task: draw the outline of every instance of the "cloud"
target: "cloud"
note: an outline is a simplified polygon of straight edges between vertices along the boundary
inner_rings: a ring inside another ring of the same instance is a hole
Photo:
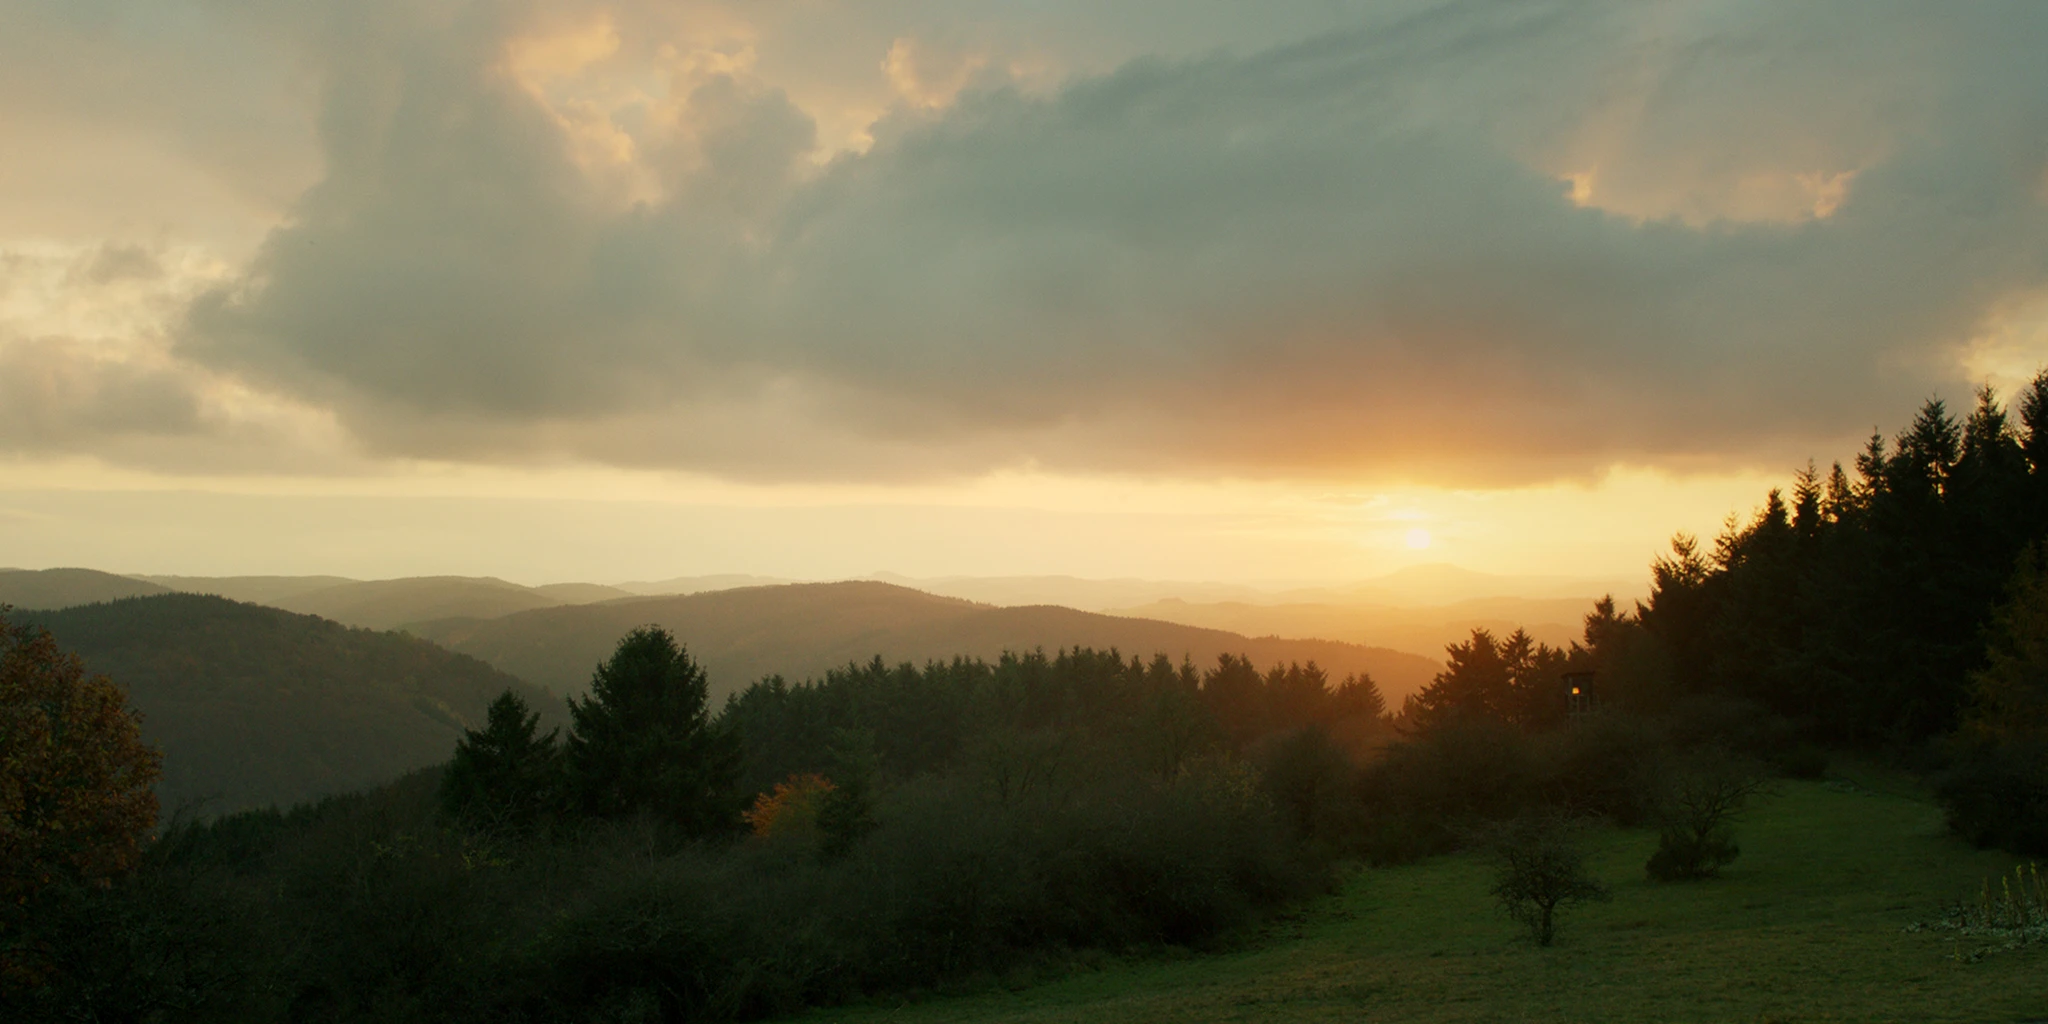
[[[40,338],[13,341],[0,348],[0,445],[12,450],[89,450],[113,434],[191,434],[200,428],[200,404],[190,376],[174,368],[140,366],[129,362],[95,359],[91,346],[66,339]]]
[[[517,6],[341,7],[320,42],[322,178],[239,278],[198,298],[182,331],[181,356],[335,411],[361,440],[385,454],[490,459],[561,455],[771,480],[965,475],[1004,466],[1182,475],[1379,475],[1481,485],[1586,473],[1618,461],[1682,466],[1787,461],[1890,421],[1931,390],[1961,385],[1956,352],[1990,312],[2048,283],[2047,139],[2037,131],[2048,106],[2048,14],[2035,4],[1590,7],[1454,3],[1394,23],[1250,53],[1134,60],[1047,91],[978,79],[960,93],[898,105],[871,127],[872,147],[820,159],[816,118],[773,81],[742,66],[609,100],[536,92],[507,67],[507,48],[537,23]],[[621,202],[560,110],[574,104],[614,130],[654,194]]]

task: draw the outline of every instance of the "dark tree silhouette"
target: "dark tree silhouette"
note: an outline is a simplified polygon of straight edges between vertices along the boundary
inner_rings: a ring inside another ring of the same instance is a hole
[[[538,735],[538,718],[521,698],[508,689],[489,706],[487,722],[483,730],[467,730],[441,780],[440,797],[445,812],[491,831],[524,832],[533,826],[559,787],[556,730]]]
[[[570,701],[572,724],[564,749],[570,798],[581,811],[604,818],[647,812],[677,828],[686,836],[699,836],[736,827],[741,803],[734,787],[742,755],[738,734],[724,722],[714,724],[707,709],[708,691],[704,673],[667,631],[651,626],[635,630],[622,639],[611,659],[595,670],[588,699]]]

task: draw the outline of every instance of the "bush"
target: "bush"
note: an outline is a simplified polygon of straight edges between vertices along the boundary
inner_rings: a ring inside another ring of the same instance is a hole
[[[545,923],[529,960],[510,974],[528,979],[521,1005],[536,1016],[591,1006],[622,1015],[643,1010],[661,1019],[720,1019],[781,1013],[866,992],[901,991],[981,977],[1086,948],[1111,949],[1210,941],[1251,920],[1260,909],[1313,890],[1327,879],[1287,841],[1245,767],[1222,761],[1197,766],[1170,784],[1103,783],[1065,799],[996,801],[970,780],[930,779],[895,788],[878,801],[875,827],[835,860],[793,855],[786,844],[756,843],[663,855],[613,836],[603,848],[586,848],[589,882]]]
[[[1536,813],[1493,828],[1486,833],[1486,843],[1496,860],[1496,879],[1491,891],[1510,918],[1529,927],[1538,946],[1553,944],[1557,914],[1570,904],[1588,901],[1604,901],[1610,898],[1609,889],[1586,871],[1583,853],[1573,841],[1574,822],[1554,813]]]
[[[1471,823],[1513,818],[1535,800],[1533,750],[1529,739],[1509,725],[1483,720],[1464,720],[1409,741],[1392,744],[1361,775],[1358,788],[1365,817],[1362,851],[1374,864],[1401,863],[1454,849]]]
[[[1250,756],[1259,769],[1260,785],[1296,838],[1333,847],[1354,845],[1360,828],[1356,770],[1342,749],[1323,728],[1312,726],[1273,737],[1253,746]]]
[[[2004,742],[1963,741],[1950,747],[1951,765],[1937,778],[1937,792],[1952,830],[1978,847],[1997,847],[2028,855],[2048,854],[2048,741],[2015,739]]]
[[[1661,786],[1655,812],[1659,827],[1659,846],[1646,864],[1646,872],[1657,881],[1697,880],[1713,876],[1739,856],[1740,850],[1733,836],[1732,824],[1748,799],[1766,790],[1769,781],[1759,763],[1711,748],[1693,753],[1675,762]]]
[[[1827,751],[1811,742],[1796,742],[1778,748],[1766,754],[1765,759],[1771,768],[1782,776],[1795,779],[1814,780],[1823,778],[1829,764],[1829,757]]]
[[[1589,717],[1535,741],[1534,755],[1548,805],[1564,813],[1577,816],[1603,816],[1625,826],[1645,822],[1652,812],[1660,769],[1667,755],[1667,738],[1658,724],[1617,711]]]
[[[0,1018],[17,1024],[83,1020],[222,1021],[276,1019],[280,1014],[254,979],[262,964],[261,945],[246,901],[220,886],[186,872],[145,868],[107,888],[71,884],[46,891],[22,927],[0,932]]]

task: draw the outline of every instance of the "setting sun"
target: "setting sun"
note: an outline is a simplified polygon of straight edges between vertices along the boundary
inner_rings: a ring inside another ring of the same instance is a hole
[[[1429,548],[1432,543],[1432,536],[1429,530],[1420,527],[1409,529],[1405,535],[1405,546],[1412,550],[1419,550]]]

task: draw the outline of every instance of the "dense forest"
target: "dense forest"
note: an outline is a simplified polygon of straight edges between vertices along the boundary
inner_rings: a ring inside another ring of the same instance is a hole
[[[1584,640],[1564,650],[1481,632],[1449,650],[1449,669],[1404,707],[1403,717],[1419,725],[1473,717],[1540,731],[1561,720],[1554,693],[1564,671],[1576,672],[1607,706],[1641,717],[1748,735],[1753,753],[1785,765],[1812,761],[1821,747],[1854,750],[1933,773],[1956,828],[1974,841],[2048,853],[2048,594],[2040,583],[2044,540],[2048,540],[2048,373],[2020,394],[2015,417],[1987,387],[1961,421],[1932,399],[1896,438],[1872,437],[1849,471],[1837,462],[1824,474],[1810,464],[1745,520],[1733,518],[1710,548],[1682,534],[1653,566],[1650,600],[1627,612],[1604,599],[1587,616]]]
[[[1552,942],[1559,908],[1605,894],[1572,852],[1571,830],[1593,820],[1654,830],[1657,846],[1642,870],[1659,885],[1708,879],[1740,857],[1739,809],[1781,777],[1817,777],[1841,754],[1885,760],[1931,777],[1958,832],[1975,842],[2043,853],[2048,845],[2048,460],[2048,375],[2008,414],[1987,390],[1961,422],[1933,401],[1894,439],[1874,438],[1850,469],[1806,470],[1710,545],[1682,536],[1652,568],[1653,594],[1632,610],[1597,602],[1578,640],[1562,647],[1475,630],[1428,685],[1391,710],[1370,676],[1333,680],[1314,663],[1260,664],[1230,653],[1203,664],[1082,647],[912,663],[855,662],[800,683],[770,676],[717,701],[703,665],[659,626],[626,632],[561,716],[513,686],[449,741],[453,759],[378,789],[291,808],[174,824],[115,861],[89,861],[31,829],[11,833],[47,872],[0,912],[0,1010],[17,1019],[576,1021],[758,1018],[846,1000],[1017,984],[1110,954],[1250,942],[1259,923],[1329,886],[1347,863],[1392,864],[1470,847],[1492,851],[1503,867],[1493,893],[1539,944]],[[50,645],[15,630],[0,684],[51,676]],[[20,821],[57,782],[28,774]]]

